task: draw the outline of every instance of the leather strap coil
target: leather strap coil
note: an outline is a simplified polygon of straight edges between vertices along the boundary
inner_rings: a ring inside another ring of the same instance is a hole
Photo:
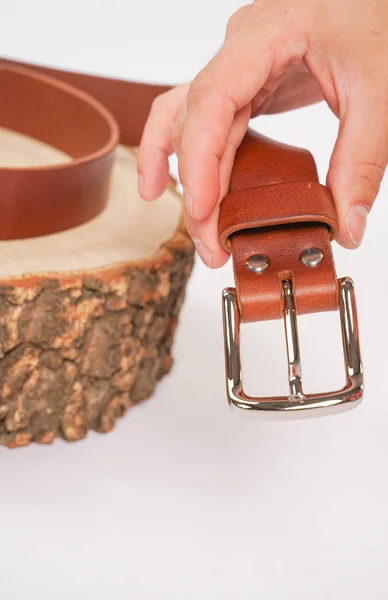
[[[83,224],[99,214],[106,207],[115,149],[119,142],[133,146],[138,145],[153,99],[170,88],[166,86],[144,84],[75,73],[20,63],[0,58],[0,127],[8,128],[51,145],[66,153],[71,160],[55,166],[32,168],[0,168],[0,240],[21,239],[55,233]]]
[[[57,148],[71,157],[73,161],[45,168],[0,168],[0,239],[26,238],[68,229],[87,221],[99,214],[106,204],[111,170],[114,156],[114,150],[118,142],[118,125],[108,111],[93,98],[65,83],[27,69],[0,64],[0,126],[32,137]]]

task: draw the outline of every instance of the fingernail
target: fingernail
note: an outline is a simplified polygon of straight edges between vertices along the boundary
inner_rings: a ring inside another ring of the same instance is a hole
[[[187,188],[183,187],[183,196],[186,209],[191,217],[193,217],[193,203],[192,198]]]
[[[359,205],[354,207],[348,212],[346,222],[349,236],[354,245],[357,247],[360,245],[363,239],[366,227],[369,211],[365,206]]]
[[[144,183],[145,183],[143,174],[140,172],[138,172],[138,190],[141,197],[143,198],[144,188]]]
[[[206,266],[211,267],[212,260],[213,256],[209,249],[208,248],[204,243],[203,241],[197,238],[192,238],[196,248],[196,250],[201,259]]]

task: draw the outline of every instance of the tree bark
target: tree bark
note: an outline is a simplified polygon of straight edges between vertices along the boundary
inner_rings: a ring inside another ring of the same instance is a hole
[[[110,431],[126,410],[152,394],[158,381],[169,372],[172,364],[171,349],[186,285],[193,263],[193,245],[181,227],[170,240],[150,259],[66,275],[62,273],[39,276],[35,275],[0,281],[0,444],[12,448],[26,445],[32,442],[48,444],[57,436],[72,442],[84,438],[90,429],[103,433]]]

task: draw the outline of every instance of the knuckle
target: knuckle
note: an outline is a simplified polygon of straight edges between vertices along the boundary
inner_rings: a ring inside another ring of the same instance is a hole
[[[205,114],[214,111],[214,107],[220,103],[230,99],[225,92],[223,88],[224,87],[219,68],[220,54],[216,55],[205,69],[199,73],[192,83],[188,92],[187,101],[187,109],[190,110],[194,108],[200,112]]]
[[[188,91],[187,102],[189,108],[197,104],[202,102],[204,98],[206,98],[212,87],[212,83],[209,79],[209,77],[203,69],[196,77],[193,81]]]
[[[251,10],[251,5],[245,5],[240,8],[232,14],[227,23],[226,32],[226,36],[233,34],[236,30],[244,18]]]
[[[151,112],[154,113],[158,113],[165,104],[167,99],[166,97],[168,93],[168,92],[155,97],[151,105]]]
[[[170,107],[174,106],[176,103],[176,98],[175,96],[180,90],[184,86],[179,86],[181,87],[173,88],[155,97],[151,105],[151,112],[156,113],[160,113],[158,112],[164,111]]]
[[[308,18],[300,19],[300,12],[294,2],[287,1],[281,2],[275,7],[272,0],[255,1],[252,7],[252,18],[253,22],[261,23],[263,27],[263,34],[266,38],[268,47],[273,56],[286,63],[294,63],[299,64],[307,52],[309,45],[309,22]]]

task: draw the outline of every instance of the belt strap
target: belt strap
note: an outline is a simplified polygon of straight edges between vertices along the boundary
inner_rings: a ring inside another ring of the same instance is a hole
[[[165,86],[151,85],[67,72],[0,59],[0,126],[28,135],[62,150],[74,159],[70,162],[59,166],[44,168],[0,168],[0,240],[24,238],[49,234],[68,229],[86,222],[100,213],[107,204],[109,183],[115,148],[119,142],[133,146],[138,145],[153,99],[169,88]]]
[[[338,287],[330,242],[337,230],[336,212],[332,196],[327,188],[319,184],[315,162],[311,154],[307,151],[282,144],[250,131],[237,152],[231,180],[229,194],[222,203],[219,224],[220,238],[226,249],[232,252],[238,301],[242,321],[246,322],[282,318],[284,310],[283,280],[290,280],[293,286],[296,309],[299,314],[338,309]],[[312,249],[320,250],[323,255],[319,264],[312,268],[301,260],[303,253]],[[259,255],[264,266],[271,266],[260,272],[250,269],[250,259]]]

